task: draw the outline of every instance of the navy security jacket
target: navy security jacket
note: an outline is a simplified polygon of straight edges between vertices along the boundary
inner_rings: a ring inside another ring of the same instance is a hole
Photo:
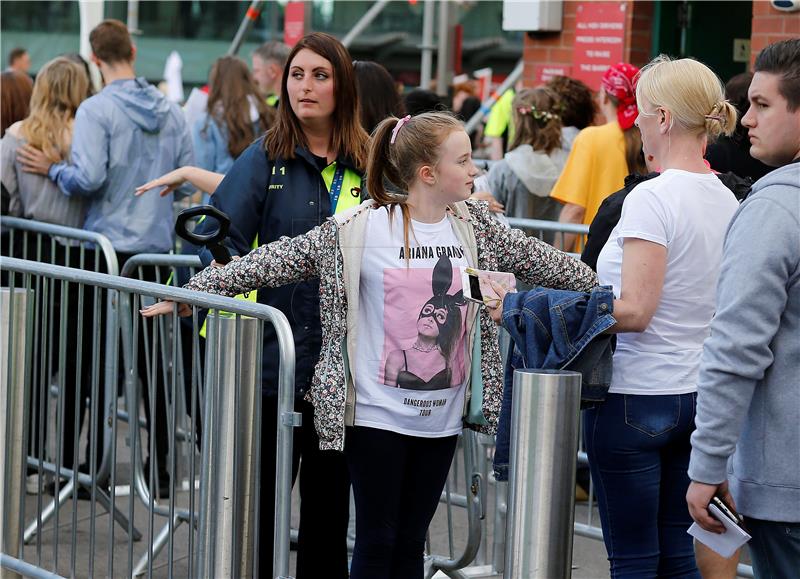
[[[603,401],[611,382],[612,372],[612,335],[602,333],[617,322],[612,316],[614,295],[610,286],[601,286],[587,293],[537,287],[529,291],[506,294],[503,305],[503,325],[511,335],[512,343],[505,372],[504,391],[499,421],[494,462],[496,480],[507,480],[510,450],[511,418],[514,370],[520,368],[576,370],[582,374],[582,407]]]
[[[283,236],[292,237],[306,233],[333,215],[329,194],[313,155],[299,146],[295,151],[295,158],[270,160],[266,155],[263,136],[249,146],[235,161],[232,168],[211,197],[211,204],[227,214],[232,219],[226,243],[232,255],[244,255],[251,251],[255,239],[261,245],[274,241]],[[319,309],[319,281],[313,280],[275,288],[258,289],[257,301],[280,310],[285,314],[293,332],[296,353],[295,388],[297,395],[302,395],[309,389],[321,346],[321,331]],[[278,342],[273,326],[266,324],[264,330],[262,369],[262,391],[267,394],[277,394],[279,358]],[[211,233],[217,225],[204,222],[198,226],[197,233]],[[214,257],[206,248],[199,254],[204,265],[209,266]],[[338,157],[337,162],[358,173],[351,159]],[[361,191],[346,191],[342,189],[340,198],[346,195],[361,195]]]

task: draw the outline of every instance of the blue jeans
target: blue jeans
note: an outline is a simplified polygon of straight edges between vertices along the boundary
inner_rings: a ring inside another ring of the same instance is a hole
[[[584,412],[584,437],[592,476],[595,484],[605,544],[610,562],[610,577],[652,578],[659,577],[701,578],[695,563],[692,538],[686,532],[691,523],[685,498],[689,483],[687,472],[690,453],[690,435],[694,428],[696,393],[678,395],[637,395],[609,394],[605,402]]]
[[[787,579],[797,577],[800,566],[800,523],[777,522],[760,520],[746,517],[745,524],[752,537],[749,547],[753,564],[754,576],[758,579]]]

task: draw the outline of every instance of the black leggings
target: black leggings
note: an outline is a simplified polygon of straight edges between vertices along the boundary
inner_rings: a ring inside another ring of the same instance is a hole
[[[415,437],[378,429],[357,426],[347,429],[345,452],[354,493],[356,510],[356,541],[351,567],[350,579],[409,579],[422,578],[425,535],[436,510],[449,470],[456,446],[457,436],[438,438]]]

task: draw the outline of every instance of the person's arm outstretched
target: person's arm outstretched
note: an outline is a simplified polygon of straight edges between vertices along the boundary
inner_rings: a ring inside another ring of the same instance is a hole
[[[208,267],[192,277],[184,287],[192,290],[227,296],[231,296],[256,290],[263,287],[275,287],[308,280],[320,276],[320,258],[325,246],[335,244],[335,223],[330,220],[306,233],[293,238],[283,237],[273,242],[259,247],[239,259],[235,259],[223,267],[215,266]],[[172,313],[172,302],[164,301],[143,309],[142,314],[147,317]],[[180,315],[184,315],[187,310],[183,308]]]
[[[223,174],[213,172],[194,166],[185,166],[174,170],[144,184],[136,188],[134,194],[138,196],[154,188],[164,187],[159,193],[162,197],[167,195],[186,182],[190,183],[195,187],[212,195],[224,178]]]

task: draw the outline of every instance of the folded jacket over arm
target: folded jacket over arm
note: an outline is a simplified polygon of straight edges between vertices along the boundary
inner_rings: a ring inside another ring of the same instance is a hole
[[[507,481],[510,450],[511,418],[514,370],[518,368],[555,369],[578,371],[582,374],[582,406],[603,401],[611,382],[612,372],[612,335],[603,333],[617,322],[613,317],[613,292],[609,286],[603,286],[586,293],[538,287],[526,292],[507,294],[503,306],[503,325],[511,336],[512,342],[505,371],[503,398],[499,420],[494,463],[496,480]]]

